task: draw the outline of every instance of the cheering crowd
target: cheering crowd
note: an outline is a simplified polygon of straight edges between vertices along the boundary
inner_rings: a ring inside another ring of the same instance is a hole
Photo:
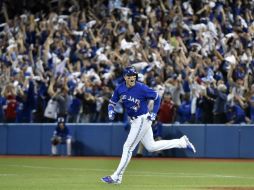
[[[3,4],[3,10],[5,14],[5,22],[0,23],[0,122],[54,122],[57,117],[62,116],[66,117],[68,122],[108,122],[107,113],[107,106],[113,88],[123,81],[122,74],[123,68],[132,64],[139,72],[139,80],[156,89],[162,97],[158,120],[163,123],[254,123],[254,14],[254,0],[138,0],[100,0],[81,1],[75,0],[69,1],[59,0],[57,6],[37,12],[25,11],[21,14],[8,19],[8,12]],[[117,121],[127,122],[125,111],[120,103],[115,107],[118,114]]]

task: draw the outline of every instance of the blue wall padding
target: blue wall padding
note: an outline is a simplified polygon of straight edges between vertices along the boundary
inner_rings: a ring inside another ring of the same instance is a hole
[[[183,125],[164,125],[162,132],[163,139],[172,139],[179,138],[186,134],[195,146],[198,154],[194,155],[189,151],[185,149],[173,149],[164,151],[164,155],[172,157],[189,157],[212,158],[254,158],[254,125],[231,125],[191,125],[187,124]],[[98,123],[94,124],[90,123],[88,124],[68,124],[73,140],[73,155],[86,156],[120,156],[122,152],[122,148],[129,131],[122,123]],[[0,124],[0,155],[50,155],[51,151],[51,143],[50,141],[56,124]],[[66,154],[66,146],[60,146],[60,152]],[[154,156],[157,154],[145,152],[145,156]]]
[[[217,158],[222,158],[226,157],[233,158],[238,158],[239,156],[239,132],[238,127],[234,126],[207,126],[206,135],[206,157]]]
[[[239,144],[239,150],[240,154],[239,157],[244,158],[254,158],[254,127],[240,127],[239,129],[240,133]]]
[[[7,129],[9,128],[0,126],[0,154],[7,154]]]

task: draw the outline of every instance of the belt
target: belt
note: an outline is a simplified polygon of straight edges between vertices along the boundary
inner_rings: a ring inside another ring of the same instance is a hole
[[[133,116],[129,118],[132,120],[134,120],[141,116],[141,117],[148,114],[147,112],[146,114],[139,115],[137,116]]]

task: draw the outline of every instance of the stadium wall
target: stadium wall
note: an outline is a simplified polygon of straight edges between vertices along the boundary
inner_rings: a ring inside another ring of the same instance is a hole
[[[163,125],[163,139],[169,139],[178,138],[185,134],[187,135],[196,147],[197,151],[195,157],[208,158],[254,158],[254,125],[180,125]],[[122,151],[123,144],[128,134],[128,126],[118,123],[94,123],[92,124],[68,124],[73,140],[73,155],[84,156],[120,156]],[[56,124],[0,124],[0,155],[50,155],[51,146],[50,141]],[[183,149],[173,149],[164,151],[164,155],[171,157],[193,157],[192,153]],[[65,155],[65,147],[60,147],[60,152]],[[155,154],[146,152],[145,156],[154,156]]]

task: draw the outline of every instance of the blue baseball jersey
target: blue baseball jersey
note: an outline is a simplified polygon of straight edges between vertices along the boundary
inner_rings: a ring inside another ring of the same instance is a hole
[[[135,85],[134,86],[129,88],[127,87],[125,82],[121,83],[115,90],[110,100],[110,104],[115,105],[118,101],[122,101],[124,107],[126,108],[128,116],[133,117],[145,114],[148,112],[148,101],[150,100],[154,100],[154,104],[153,113],[157,113],[159,108],[160,102],[160,98],[157,92],[150,88],[146,85],[142,83],[137,81]]]
[[[58,125],[55,129],[54,134],[54,136],[58,136],[62,138],[70,138],[70,135],[69,130],[65,125],[64,129],[61,129]]]

